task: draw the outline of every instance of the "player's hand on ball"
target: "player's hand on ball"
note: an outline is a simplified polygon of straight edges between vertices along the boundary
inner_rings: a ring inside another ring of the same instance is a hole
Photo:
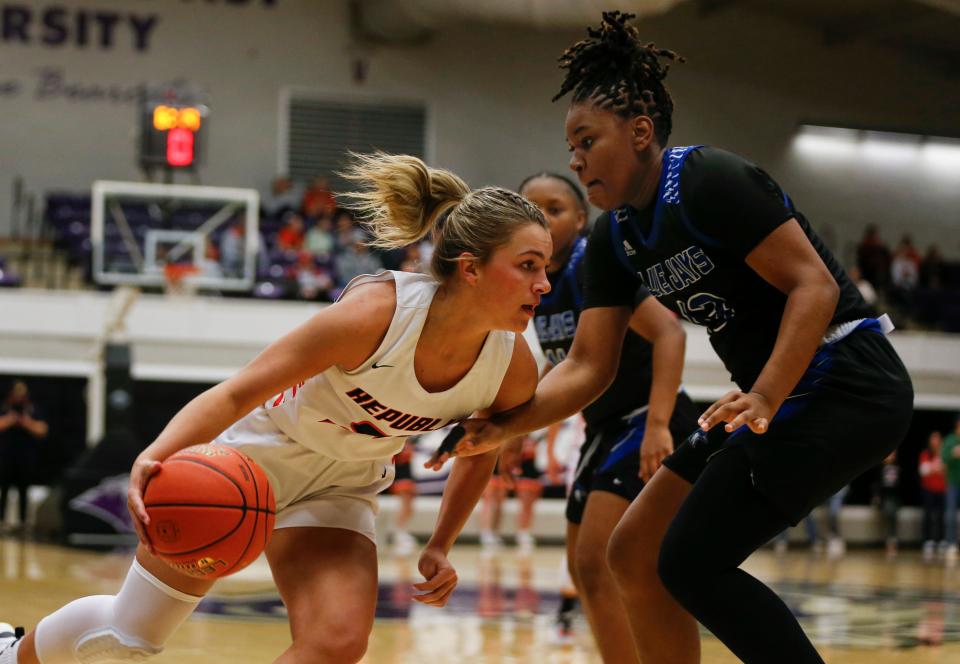
[[[667,426],[648,425],[645,430],[640,450],[640,477],[645,482],[649,482],[653,475],[660,466],[664,458],[673,452],[673,441],[671,432]]]
[[[414,584],[413,588],[421,593],[413,596],[414,600],[426,604],[438,607],[442,607],[446,605],[458,581],[457,573],[442,550],[428,546],[421,555],[418,565],[418,569],[426,581]]]
[[[455,456],[470,456],[482,454],[499,447],[508,436],[500,426],[490,419],[473,418],[463,421],[452,431],[438,449],[424,465],[427,469],[439,470],[448,459]]]
[[[138,538],[148,549],[151,553],[155,553],[153,546],[147,534],[146,526],[151,522],[143,501],[143,495],[148,479],[161,470],[161,463],[155,460],[138,458],[131,469],[127,494],[128,506]]]
[[[765,396],[756,392],[745,393],[735,390],[728,393],[709,407],[701,416],[698,421],[703,430],[707,431],[720,422],[725,422],[724,430],[731,433],[746,424],[753,433],[762,434],[766,432],[776,410]]]

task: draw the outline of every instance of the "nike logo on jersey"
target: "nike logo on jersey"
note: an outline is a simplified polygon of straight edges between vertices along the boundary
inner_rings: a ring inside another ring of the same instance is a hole
[[[382,364],[378,365],[375,360],[375,362],[371,365],[373,369],[386,368],[390,368],[394,366],[395,365],[388,365]]]
[[[691,246],[686,249],[663,261],[654,264],[647,268],[643,275],[645,285],[655,297],[661,297],[679,291],[696,282],[714,270],[715,265],[699,246]]]

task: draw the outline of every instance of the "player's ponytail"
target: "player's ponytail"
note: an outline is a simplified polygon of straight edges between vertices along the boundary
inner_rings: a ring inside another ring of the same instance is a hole
[[[357,213],[359,219],[372,233],[371,246],[385,248],[400,248],[420,240],[430,233],[439,218],[456,206],[469,192],[469,187],[456,175],[446,170],[429,168],[418,158],[407,155],[392,155],[379,152],[365,155],[353,154],[353,162],[342,175],[348,180],[360,184],[360,190],[347,194],[353,201],[351,206]]]
[[[368,155],[354,155],[354,162],[342,176],[361,185],[361,190],[348,194],[355,202],[351,205],[373,236],[370,245],[386,248],[402,247],[420,240],[432,232],[434,247],[430,268],[435,278],[446,279],[455,273],[457,263],[467,255],[485,262],[496,248],[508,242],[516,228],[534,222],[547,230],[547,224],[538,207],[516,193],[499,187],[486,187],[473,191],[456,175],[446,170],[429,168],[420,159],[410,156],[375,153]]]

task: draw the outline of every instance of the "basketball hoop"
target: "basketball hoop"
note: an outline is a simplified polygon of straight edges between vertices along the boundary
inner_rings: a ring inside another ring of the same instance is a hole
[[[164,290],[166,294],[175,295],[185,295],[187,296],[195,294],[197,289],[196,285],[190,277],[194,276],[200,273],[200,268],[192,264],[186,263],[167,263],[163,268],[165,280]]]

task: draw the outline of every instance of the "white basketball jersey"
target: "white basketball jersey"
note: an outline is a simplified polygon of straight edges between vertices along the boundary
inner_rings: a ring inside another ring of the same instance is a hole
[[[442,392],[429,393],[420,385],[414,370],[415,350],[438,284],[428,275],[386,271],[375,276],[363,275],[352,280],[343,293],[364,284],[379,281],[394,281],[396,286],[396,310],[385,337],[373,355],[355,370],[347,371],[335,366],[297,386],[290,388],[263,404],[268,414],[281,431],[299,443],[329,457],[344,460],[367,460],[388,458],[400,451],[407,437],[438,429],[487,407],[494,401],[511,360],[515,339],[514,332],[490,331],[474,366],[456,385]]]

